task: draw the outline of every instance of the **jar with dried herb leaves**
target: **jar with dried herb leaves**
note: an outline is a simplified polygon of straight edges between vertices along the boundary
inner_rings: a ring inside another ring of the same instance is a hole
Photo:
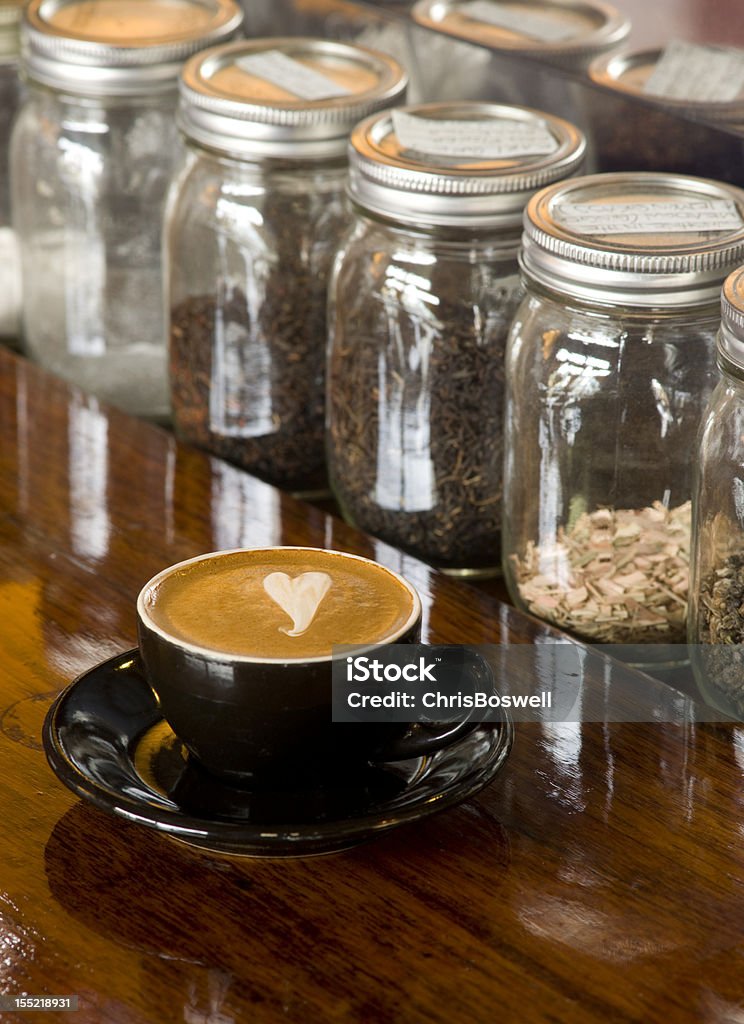
[[[700,433],[696,476],[693,496],[694,524],[692,543],[689,636],[691,659],[696,680],[706,702],[739,719],[744,718],[744,266],[731,273],[725,283],[721,298],[722,320],[717,342],[720,379],[712,395]]]
[[[324,420],[327,285],[334,254],[350,219],[346,197],[348,132],[359,118],[394,102],[405,91],[406,75],[393,58],[351,45],[298,37],[236,43],[207,52],[186,66],[182,78],[180,122],[189,144],[188,162],[172,188],[166,231],[167,290],[170,321],[170,379],[175,429],[182,437],[283,488],[305,494],[326,491]]]
[[[522,209],[538,185],[570,175],[581,163],[585,147],[581,133],[567,122],[532,110],[493,104],[460,102],[412,106],[367,119],[354,130],[351,141],[350,192],[355,208],[355,222],[339,253],[330,292],[329,332],[328,455],[332,487],[345,517],[355,525],[449,572],[491,574],[499,567],[502,471],[503,358],[509,323],[521,296],[517,257]]]
[[[527,207],[521,260],[527,293],[515,316],[507,351],[504,565],[509,592],[520,607],[592,642],[625,645],[620,655],[635,663],[684,661],[686,633],[691,523],[692,472],[696,457],[696,436],[708,398],[716,382],[715,336],[720,322],[718,296],[725,274],[744,257],[744,191],[712,181],[662,174],[616,174],[585,177],[538,193]]]

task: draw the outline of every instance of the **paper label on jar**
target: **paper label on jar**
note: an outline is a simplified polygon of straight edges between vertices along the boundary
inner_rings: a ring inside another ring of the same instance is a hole
[[[555,208],[554,214],[561,223],[575,232],[590,235],[598,235],[699,233],[738,230],[744,226],[744,221],[736,204],[732,201],[701,198],[667,202],[609,203],[562,203]]]
[[[404,148],[432,156],[461,158],[494,159],[549,154],[556,151],[559,144],[543,122],[532,123],[514,122],[438,120],[417,116],[395,109],[392,113],[394,128],[399,141]]]
[[[300,62],[293,59],[276,49],[242,57],[235,62],[239,68],[299,98],[309,100],[318,100],[350,95],[351,91],[330,78]]]
[[[547,43],[561,42],[575,35],[575,29],[551,16],[534,11],[512,9],[492,0],[471,0],[458,8],[459,12],[477,21],[510,31],[521,37],[525,37]]]
[[[644,84],[643,92],[648,95],[699,102],[731,102],[744,95],[744,51],[706,46],[675,40],[666,46],[652,73]]]

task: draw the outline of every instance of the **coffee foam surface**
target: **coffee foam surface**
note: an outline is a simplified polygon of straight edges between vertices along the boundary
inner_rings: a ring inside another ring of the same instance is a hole
[[[382,642],[404,627],[413,609],[413,596],[383,567],[330,554],[288,550],[267,552],[240,552],[195,562],[173,572],[148,593],[147,608],[154,623],[177,640],[228,654],[267,658],[304,658],[329,656],[335,644],[360,644]]]

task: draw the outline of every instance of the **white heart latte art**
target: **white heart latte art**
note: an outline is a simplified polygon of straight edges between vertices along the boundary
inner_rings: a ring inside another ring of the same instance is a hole
[[[281,631],[292,637],[300,636],[310,627],[323,599],[331,587],[332,579],[327,573],[310,571],[291,578],[284,572],[274,572],[265,577],[263,584],[265,591],[273,601],[289,615],[293,623],[293,629],[281,627]]]

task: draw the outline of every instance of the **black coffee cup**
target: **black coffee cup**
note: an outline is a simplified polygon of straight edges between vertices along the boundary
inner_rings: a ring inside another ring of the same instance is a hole
[[[151,579],[141,590],[137,603],[139,647],[149,681],[158,699],[165,719],[194,757],[212,774],[245,784],[264,783],[348,772],[367,763],[418,757],[451,744],[472,726],[467,723],[421,726],[396,723],[341,723],[332,721],[332,657],[267,658],[223,652],[188,642],[152,620],[152,602],[160,584],[170,575],[187,570],[202,560],[227,558],[247,552],[295,551],[299,560],[310,553],[367,564],[393,578],[410,613],[399,627],[376,643],[415,643],[420,635],[421,601],[413,586],[402,576],[358,555],[308,548],[266,548],[210,553],[169,567]]]

